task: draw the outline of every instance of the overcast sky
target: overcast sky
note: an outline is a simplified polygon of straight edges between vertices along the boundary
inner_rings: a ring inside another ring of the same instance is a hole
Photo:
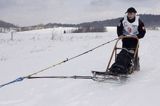
[[[56,23],[78,23],[90,21],[101,20],[109,19],[118,17],[123,16],[125,12],[128,7],[135,7],[140,14],[147,13],[160,14],[160,0],[0,0],[0,20],[2,20],[13,23],[17,25],[24,26],[38,24],[45,24],[49,22]]]

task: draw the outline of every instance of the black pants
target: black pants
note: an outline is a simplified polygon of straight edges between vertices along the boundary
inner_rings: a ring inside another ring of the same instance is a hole
[[[122,47],[127,49],[130,50],[135,50],[137,46],[138,42],[137,39],[129,38],[124,38],[122,41]]]

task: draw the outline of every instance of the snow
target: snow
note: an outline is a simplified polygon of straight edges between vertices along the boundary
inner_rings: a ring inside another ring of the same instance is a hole
[[[108,26],[104,28],[106,29],[106,31],[112,32],[110,31],[115,31],[117,27],[113,26]]]
[[[59,79],[47,79],[25,80],[21,82],[12,84],[0,89],[0,106],[159,106],[160,104],[159,100],[160,94],[159,90],[160,88],[160,58],[158,57],[160,53],[159,49],[160,45],[159,40],[160,40],[159,31],[148,31],[144,39],[140,40],[140,49],[139,51],[141,67],[141,71],[134,73],[128,81],[122,84],[106,83],[101,83],[90,80]],[[0,34],[0,84],[2,84],[17,78],[21,76],[24,76],[38,71],[49,66],[81,53],[107,41],[114,39],[116,36],[116,32],[113,30],[108,32],[102,33],[69,33],[65,34],[59,33],[55,33],[53,41],[51,40],[53,29],[44,29],[46,30],[41,30],[20,32],[14,33],[14,41],[10,40],[10,33],[5,34],[3,33]],[[106,67],[114,45],[114,43],[111,43],[94,51],[90,53],[46,71],[37,75],[91,75],[91,70],[95,70],[104,71]],[[55,30],[58,32],[59,29]]]

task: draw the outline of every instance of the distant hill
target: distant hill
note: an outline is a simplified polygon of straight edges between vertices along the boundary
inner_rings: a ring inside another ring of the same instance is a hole
[[[7,28],[16,28],[17,26],[13,24],[0,20],[0,27]]]
[[[60,27],[78,27],[85,28],[83,27],[87,28],[87,30],[91,28],[94,30],[97,30],[98,28],[98,31],[102,29],[106,26],[117,26],[120,20],[121,18],[122,20],[122,17],[118,17],[120,18],[110,19],[100,21],[86,22],[78,24],[68,24],[54,23],[50,23],[43,25],[44,24],[40,25],[37,25],[25,27],[21,27],[20,31],[30,30],[39,29],[47,28]],[[141,14],[138,16],[140,16],[143,22],[144,22],[146,27],[149,28],[160,27],[160,15],[145,14]],[[16,28],[19,27],[15,25],[7,22],[3,21],[0,20],[0,27],[7,28]]]
[[[146,27],[160,27],[160,15],[156,15],[146,14],[141,14],[139,15],[141,19],[144,23]],[[92,26],[96,27],[111,26],[117,26],[121,18],[122,20],[122,17],[121,17],[113,19],[111,19],[102,21],[98,21],[83,23],[76,25],[79,26]]]
[[[98,21],[88,22],[77,24],[63,24],[53,23],[49,23],[45,25],[43,26],[47,28],[50,27],[90,27],[88,26],[93,27],[97,27],[112,26],[117,26],[121,18],[122,20],[122,17],[121,17],[113,19],[102,20],[104,21]],[[142,21],[144,22],[146,27],[160,27],[160,15],[145,14],[141,14],[138,16],[140,16]]]
[[[98,21],[88,22],[77,24],[62,24],[52,23],[54,24],[50,23],[43,26],[46,28],[51,27],[49,28],[56,27],[79,27],[78,30],[74,31],[77,33],[78,32],[103,32],[105,31],[104,27],[109,26],[117,26],[119,22],[122,18],[123,17],[118,17],[120,18],[110,19],[105,20],[101,21]],[[160,27],[160,15],[145,14],[141,14],[139,15],[141,19],[144,23],[147,29],[148,28],[155,29],[156,27]]]
[[[148,14],[144,14],[139,16],[141,17],[141,18],[145,24],[146,27],[160,27],[160,15],[154,15]]]

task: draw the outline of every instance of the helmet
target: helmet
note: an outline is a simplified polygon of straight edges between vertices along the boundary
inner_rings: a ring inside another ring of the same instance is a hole
[[[131,12],[136,13],[137,13],[136,9],[132,7],[131,7],[127,9],[126,13],[133,13]]]

